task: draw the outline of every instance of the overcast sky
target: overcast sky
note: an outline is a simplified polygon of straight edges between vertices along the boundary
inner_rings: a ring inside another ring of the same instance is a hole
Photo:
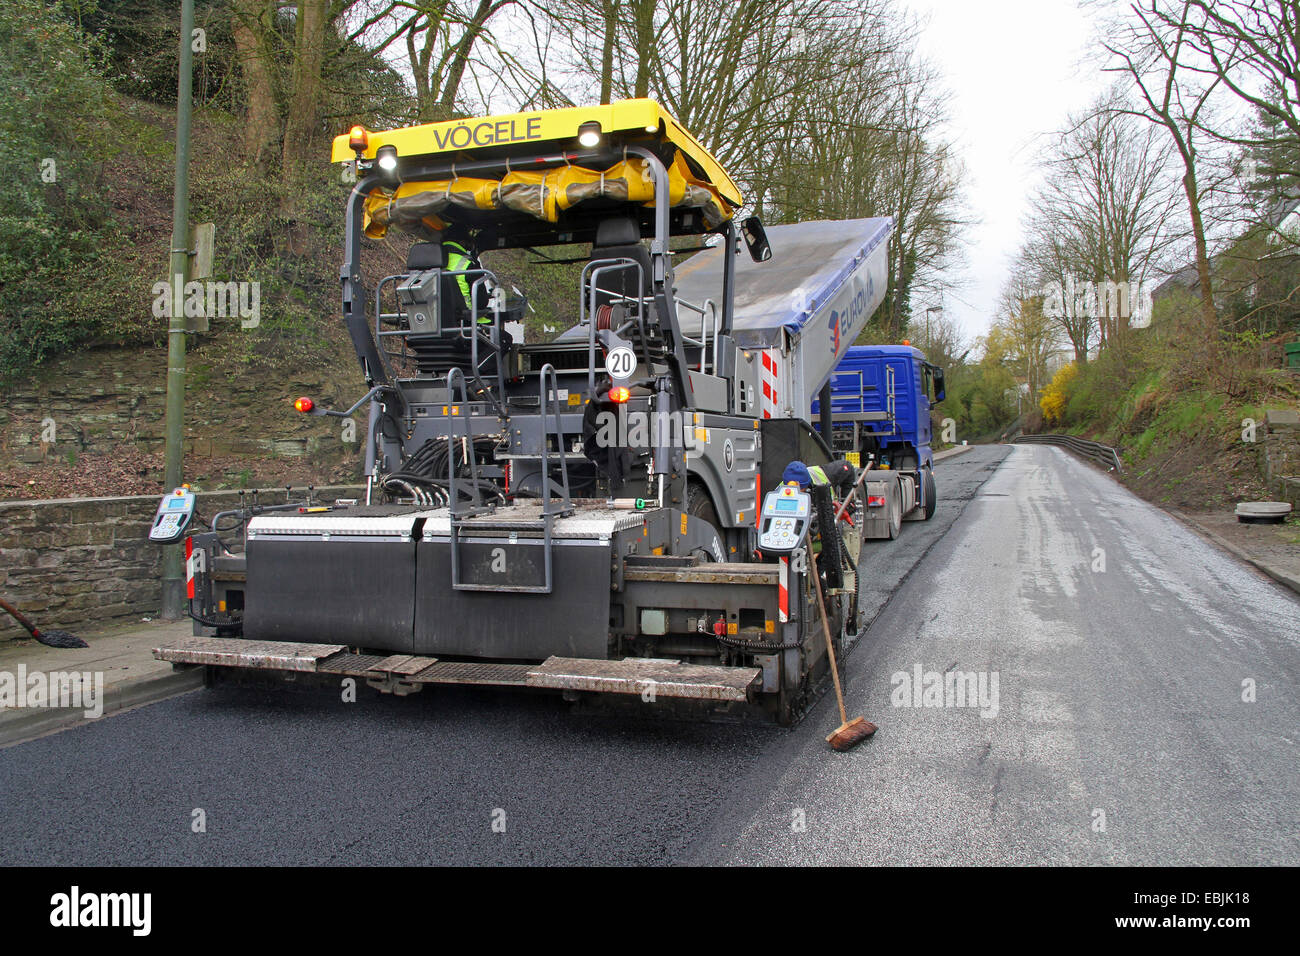
[[[942,305],[968,339],[985,332],[994,317],[997,298],[1020,242],[1020,223],[1037,176],[1034,165],[1042,142],[1037,137],[1060,126],[1070,112],[1083,107],[1114,78],[1094,65],[1081,62],[1091,49],[1092,28],[1073,0],[900,0],[907,7],[928,20],[920,39],[920,52],[939,66],[952,93],[950,110],[956,146],[968,169],[967,195],[973,216],[980,221],[969,230],[965,287],[947,295]]]

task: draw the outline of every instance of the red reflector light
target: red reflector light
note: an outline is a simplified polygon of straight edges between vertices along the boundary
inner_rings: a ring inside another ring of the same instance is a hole
[[[609,394],[610,400],[615,403],[626,403],[630,397],[630,389],[626,387],[618,386],[610,389]]]
[[[365,151],[368,145],[368,131],[362,126],[358,125],[351,128],[349,135],[349,144],[351,149],[355,151]]]
[[[301,413],[310,413],[314,407],[314,403],[312,399],[308,397],[300,397],[294,402],[294,406],[297,411]]]
[[[886,503],[886,496],[867,496],[867,507],[884,507]]]

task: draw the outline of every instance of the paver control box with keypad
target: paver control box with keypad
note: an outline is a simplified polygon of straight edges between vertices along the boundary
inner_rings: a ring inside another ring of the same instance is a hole
[[[800,546],[807,536],[811,519],[811,498],[795,484],[786,484],[766,494],[761,514],[761,530],[759,538],[759,549],[767,554],[788,555]]]
[[[177,542],[183,536],[193,517],[195,506],[195,495],[187,488],[178,488],[162,499],[149,533],[149,540],[155,543],[166,544]]]

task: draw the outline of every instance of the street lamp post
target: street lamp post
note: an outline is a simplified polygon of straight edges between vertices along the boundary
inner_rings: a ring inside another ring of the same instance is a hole
[[[942,306],[934,306],[926,308],[926,325],[925,336],[926,350],[928,353],[931,349],[930,317],[931,313],[937,312],[941,313],[944,311]]]
[[[192,36],[194,28],[194,0],[181,0],[174,202],[170,263],[171,307],[169,320],[165,431],[165,490],[169,491],[181,485],[183,472],[182,451],[186,351],[183,295],[189,252],[188,167],[189,163],[192,101]],[[173,621],[182,617],[185,601],[182,545],[176,544],[165,547],[163,555],[162,617]]]

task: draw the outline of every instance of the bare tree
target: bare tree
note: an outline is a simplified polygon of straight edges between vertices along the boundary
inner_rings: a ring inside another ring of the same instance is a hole
[[[1048,362],[1058,349],[1059,335],[1053,322],[1045,315],[1043,299],[1022,276],[1014,276],[1003,289],[999,314],[986,337],[986,353],[1006,355],[1016,374],[1024,378],[1031,403],[1035,401],[1048,379]]]
[[[1300,0],[1191,0],[1188,27],[1203,60],[1188,67],[1213,77],[1267,121],[1256,127],[1256,135],[1239,136],[1220,128],[1209,131],[1241,146],[1269,147],[1300,142]],[[1156,15],[1165,25],[1172,25],[1170,12],[1157,10]],[[1300,163],[1284,171],[1292,177],[1300,177]],[[1272,134],[1259,135],[1259,130],[1272,130]]]
[[[1169,174],[1173,149],[1159,128],[1133,116],[1112,92],[1068,123],[1064,131],[1052,139],[1043,161],[1044,182],[1035,195],[1021,265],[1051,292],[1046,310],[1073,344],[1077,361],[1085,363],[1094,329],[1101,345],[1122,345],[1142,286],[1159,257],[1175,237],[1176,179]]]
[[[328,0],[297,0],[295,20],[295,35],[283,149],[282,166],[287,177],[298,169],[309,155],[316,137],[322,91],[322,78],[329,13]]]
[[[946,287],[947,266],[956,250],[956,239],[966,221],[960,193],[963,170],[944,140],[945,108],[933,70],[911,54],[911,30],[889,18],[885,7],[870,30],[857,31],[853,37],[828,36],[825,43],[850,68],[826,71],[833,77],[800,110],[801,121],[771,147],[767,181],[774,214],[781,219],[892,217],[895,224],[889,248],[891,266],[886,301],[874,319],[888,337],[897,338],[906,328],[917,288],[925,288],[933,299]]]
[[[608,104],[612,101],[614,54],[617,41],[617,30],[620,12],[620,0],[597,0],[602,27],[599,100],[601,104]]]
[[[1246,289],[1254,288],[1262,274],[1275,273],[1281,264],[1274,256],[1291,257],[1296,239],[1278,229],[1300,192],[1300,0],[1228,0],[1213,3],[1191,0],[1192,14],[1188,25],[1199,55],[1187,67],[1217,81],[1251,111],[1251,122],[1244,124],[1229,119],[1203,124],[1207,134],[1242,149],[1241,224],[1246,232],[1266,238],[1265,244],[1235,243],[1224,255],[1234,260],[1227,271],[1244,276]],[[1222,287],[1224,276],[1215,277]]]
[[[232,0],[232,28],[246,88],[247,104],[247,119],[244,129],[244,153],[252,158],[255,168],[266,172],[271,163],[279,137],[279,127],[272,74],[271,48],[267,35],[271,32],[274,10],[271,0]]]
[[[1039,213],[1030,220],[1027,239],[1018,255],[1015,270],[1031,277],[1044,296],[1044,312],[1058,327],[1071,344],[1077,364],[1086,364],[1098,327],[1095,312],[1078,286],[1081,265],[1085,257],[1079,235],[1055,218]]]
[[[489,28],[492,20],[504,9],[514,5],[517,0],[383,0],[371,6],[373,11],[354,27],[349,39],[365,41],[374,53],[382,54],[398,42],[404,47],[414,89],[416,118],[423,123],[450,119],[460,115],[461,99],[466,80],[476,81],[471,75],[480,44],[495,42]]]
[[[1183,164],[1182,186],[1187,202],[1195,253],[1202,317],[1208,336],[1217,326],[1206,231],[1202,213],[1202,194],[1198,171],[1201,149],[1198,139],[1209,100],[1222,81],[1217,75],[1202,83],[1203,76],[1185,65],[1196,53],[1191,23],[1193,4],[1185,1],[1163,12],[1157,0],[1149,0],[1149,8],[1135,3],[1130,6],[1131,15],[1116,38],[1103,45],[1119,65],[1110,68],[1127,74],[1140,98],[1140,108],[1125,111],[1156,124],[1167,131]]]

